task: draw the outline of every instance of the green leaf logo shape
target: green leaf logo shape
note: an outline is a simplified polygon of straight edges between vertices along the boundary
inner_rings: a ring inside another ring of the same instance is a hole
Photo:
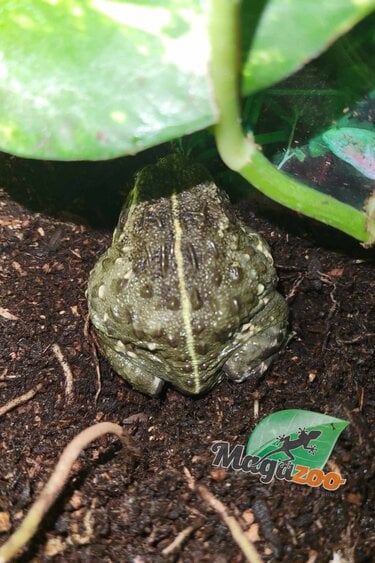
[[[264,418],[256,427],[250,436],[246,448],[246,454],[283,461],[290,461],[295,465],[303,465],[313,469],[323,469],[342,431],[348,426],[349,422],[344,420],[311,411],[296,409],[287,409],[289,410],[278,411]],[[286,438],[283,440],[278,440],[281,436]],[[304,429],[302,435],[300,429]]]

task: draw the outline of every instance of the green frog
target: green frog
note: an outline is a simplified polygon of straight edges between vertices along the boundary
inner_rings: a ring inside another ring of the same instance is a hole
[[[208,391],[225,376],[236,382],[259,378],[276,357],[288,338],[288,315],[286,301],[276,290],[277,278],[269,248],[265,240],[237,217],[226,194],[217,187],[204,167],[174,153],[139,171],[135,184],[121,213],[111,246],[100,258],[90,275],[87,294],[90,317],[104,352],[114,369],[136,389],[152,396],[157,396],[167,382],[185,394],[196,395]]]

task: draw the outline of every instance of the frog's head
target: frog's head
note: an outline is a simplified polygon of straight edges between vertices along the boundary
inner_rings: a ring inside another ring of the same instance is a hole
[[[197,162],[192,161],[187,157],[180,153],[173,153],[162,158],[155,164],[149,165],[140,170],[136,175],[134,185],[129,194],[120,215],[118,224],[113,237],[113,242],[116,243],[123,233],[124,227],[128,223],[129,214],[140,216],[146,207],[150,207],[153,203],[158,201],[169,200],[171,196],[195,188],[201,189],[203,199],[203,190],[208,186],[214,185],[210,174],[204,166]]]
[[[152,200],[157,200],[162,197],[170,197],[173,193],[176,194],[212,180],[208,171],[199,163],[190,160],[185,155],[178,153],[174,153],[162,158],[155,164],[147,166],[140,171],[136,176],[134,187],[132,191],[132,197],[136,197],[137,202]],[[135,196],[133,192],[137,192]]]

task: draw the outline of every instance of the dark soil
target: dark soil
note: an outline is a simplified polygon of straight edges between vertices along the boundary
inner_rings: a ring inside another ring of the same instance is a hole
[[[59,221],[40,213],[29,211],[1,192],[0,335],[0,407],[41,383],[42,387],[32,399],[0,417],[0,521],[2,542],[19,524],[46,481],[65,445],[81,430],[97,421],[114,421],[129,429],[141,451],[141,458],[128,463],[129,457],[115,437],[104,437],[86,449],[74,466],[69,483],[20,561],[148,562],[161,560],[235,562],[245,560],[221,518],[189,489],[184,470],[186,466],[196,481],[206,485],[248,531],[264,561],[303,562],[370,561],[375,542],[373,449],[375,396],[373,392],[375,317],[374,253],[314,225],[313,229],[289,214],[284,227],[275,216],[254,215],[251,203],[241,203],[241,214],[266,237],[271,246],[280,277],[280,290],[290,301],[292,328],[296,332],[284,353],[255,390],[249,383],[238,384],[222,383],[207,396],[193,400],[171,389],[160,399],[151,399],[133,390],[113,372],[98,350],[102,389],[97,399],[97,364],[94,339],[87,327],[86,282],[91,267],[110,242],[110,235],[79,224]],[[244,445],[256,424],[268,414],[288,407],[312,410],[350,421],[335,447],[325,471],[339,471],[348,482],[335,492],[278,481],[263,486],[256,475],[213,469],[211,446],[216,439]],[[65,377],[52,345],[58,344],[73,375],[73,397],[67,399]],[[173,556],[165,557],[161,552],[188,526],[195,528]],[[259,417],[254,418],[254,410],[259,401]]]

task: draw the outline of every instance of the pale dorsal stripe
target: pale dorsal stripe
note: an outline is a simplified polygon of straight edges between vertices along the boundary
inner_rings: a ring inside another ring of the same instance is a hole
[[[192,313],[191,305],[186,286],[184,263],[182,252],[182,234],[183,234],[179,216],[178,201],[175,192],[171,197],[171,201],[172,215],[174,227],[174,253],[176,261],[180,295],[182,308],[182,314],[186,337],[187,348],[190,358],[193,370],[194,384],[196,393],[199,389],[199,376],[198,361],[195,349],[194,340],[191,323]]]

